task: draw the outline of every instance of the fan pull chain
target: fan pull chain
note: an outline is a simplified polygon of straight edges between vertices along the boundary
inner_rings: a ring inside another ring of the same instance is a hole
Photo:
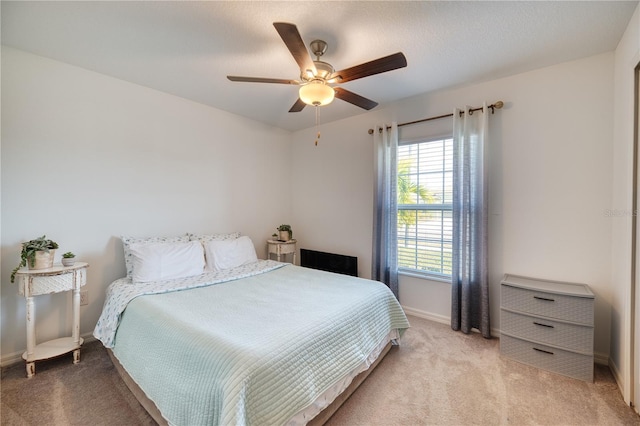
[[[315,120],[317,136],[315,142],[315,146],[319,145],[318,144],[318,139],[319,139],[321,135],[319,129],[318,119],[319,115],[319,108],[316,104],[315,109]]]

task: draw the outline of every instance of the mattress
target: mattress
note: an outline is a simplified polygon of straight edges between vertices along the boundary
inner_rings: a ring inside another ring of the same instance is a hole
[[[168,290],[172,283],[156,283],[156,292],[143,289],[132,291],[133,284],[125,279],[111,285],[96,334],[113,352],[127,372],[157,407],[169,424],[184,425],[246,424],[251,425],[298,423],[307,421],[309,410],[319,399],[351,379],[356,371],[366,365],[384,341],[400,335],[409,325],[400,305],[386,286],[378,282],[268,261],[258,261],[256,265],[227,274],[224,278],[209,276],[200,283],[173,283],[176,290]],[[110,328],[116,316],[114,334],[103,333]],[[128,299],[123,308],[113,308]]]

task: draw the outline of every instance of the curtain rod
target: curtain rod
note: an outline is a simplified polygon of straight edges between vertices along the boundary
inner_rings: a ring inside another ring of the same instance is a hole
[[[450,117],[453,117],[453,113],[449,113],[451,114],[446,114],[422,119],[398,124],[397,127],[400,127],[413,124],[434,120]],[[491,113],[494,114],[496,109],[501,109],[504,105],[503,101],[498,101],[486,107],[491,109]],[[479,108],[475,108],[468,110],[472,113],[475,111],[479,111],[483,109],[482,107],[477,107]],[[374,133],[374,129],[369,129],[368,131],[369,135]],[[391,129],[391,126],[387,126],[387,130]],[[379,132],[383,131],[380,127]]]

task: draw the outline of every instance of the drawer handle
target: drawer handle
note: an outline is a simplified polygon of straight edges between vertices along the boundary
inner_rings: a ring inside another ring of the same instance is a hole
[[[538,296],[533,296],[534,298],[538,300],[554,302],[555,301],[554,299],[546,298]]]
[[[546,324],[535,322],[534,320],[533,324],[544,327],[551,328],[555,328],[553,327],[555,326]]]
[[[533,350],[544,353],[552,355],[554,355],[554,353],[550,351],[543,350],[535,347],[533,347]]]

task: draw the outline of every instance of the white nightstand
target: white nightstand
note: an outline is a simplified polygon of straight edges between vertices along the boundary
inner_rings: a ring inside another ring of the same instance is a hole
[[[27,377],[32,377],[35,373],[35,361],[55,357],[73,351],[73,364],[80,362],[80,347],[84,341],[79,336],[80,304],[80,288],[86,284],[86,271],[89,265],[83,262],[76,262],[73,266],[67,267],[60,265],[55,265],[51,268],[34,270],[23,268],[16,272],[16,280],[18,284],[19,294],[26,298],[27,344],[27,349],[22,356],[26,363]],[[72,333],[71,337],[64,337],[35,345],[35,309],[33,297],[39,295],[63,292],[73,290],[73,314]]]
[[[267,240],[268,250],[268,258],[270,259],[272,254],[276,254],[276,260],[281,262],[281,256],[289,254],[292,254],[292,262],[295,266],[296,262],[296,248],[297,240],[293,239],[288,241],[271,240]]]

